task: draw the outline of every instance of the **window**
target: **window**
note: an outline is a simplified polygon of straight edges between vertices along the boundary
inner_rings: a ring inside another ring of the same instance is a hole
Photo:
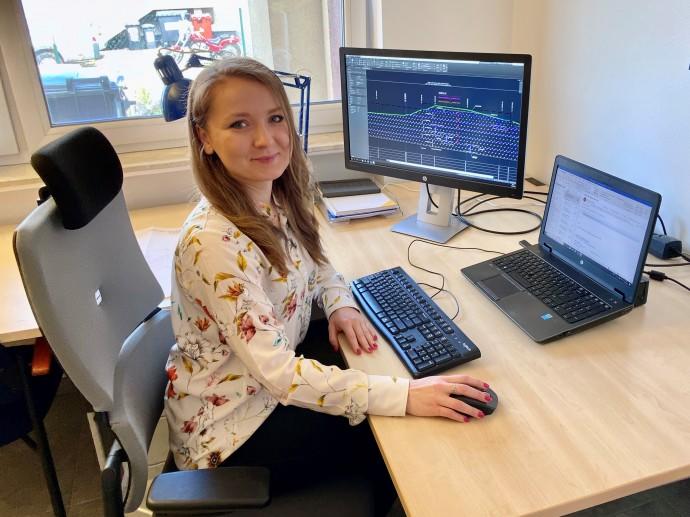
[[[337,51],[342,41],[342,1],[323,2],[319,0],[228,1],[186,0],[118,0],[116,9],[112,0],[84,0],[68,3],[51,0],[22,0],[25,15],[51,126],[157,116],[161,114],[160,96],[163,86],[152,65],[158,53],[169,53],[183,68],[192,54],[214,59],[235,55],[254,56],[271,68],[311,75],[315,78],[312,94],[313,101],[335,100],[339,97]]]
[[[17,139],[25,144],[21,161],[26,161],[27,149],[34,149],[77,124],[94,124],[106,134],[120,152],[183,145],[185,141],[184,124],[166,123],[161,118],[160,98],[163,86],[152,64],[158,53],[169,53],[184,66],[193,54],[213,58],[239,54],[254,57],[273,69],[312,76],[310,133],[340,130],[340,87],[338,49],[343,43],[362,45],[360,28],[346,29],[344,22],[353,12],[356,19],[362,19],[364,0],[72,0],[68,3],[49,0],[13,0],[0,4],[0,42],[4,48],[7,73],[4,89],[9,97]],[[292,101],[298,101],[298,92],[287,89]],[[199,70],[189,69],[184,74],[192,79]],[[0,156],[0,165],[8,162]],[[356,32],[355,40],[348,35]]]

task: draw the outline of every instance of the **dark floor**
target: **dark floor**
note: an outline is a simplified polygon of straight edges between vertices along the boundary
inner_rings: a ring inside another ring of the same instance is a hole
[[[102,515],[102,505],[100,499],[99,474],[97,461],[86,417],[90,407],[68,380],[63,379],[59,392],[46,419],[46,425],[66,509],[69,517],[94,517]],[[21,440],[0,448],[0,517],[23,517],[44,516],[52,514],[50,501],[37,454],[29,449]],[[569,517],[690,517],[690,479],[688,479],[575,513]]]
[[[96,517],[103,514],[100,493],[100,473],[86,415],[92,408],[68,380],[63,379],[56,397],[46,418],[45,423],[66,510],[69,517]],[[23,441],[19,440],[0,448],[0,517],[28,517],[52,515],[52,508],[38,454],[30,449]]]

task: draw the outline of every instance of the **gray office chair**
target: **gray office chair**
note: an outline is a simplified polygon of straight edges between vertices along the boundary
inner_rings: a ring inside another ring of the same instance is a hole
[[[122,190],[123,172],[117,155],[107,139],[94,128],[82,128],[65,135],[32,155],[32,164],[46,185],[43,202],[17,227],[14,237],[15,253],[27,295],[40,327],[68,375],[100,416],[100,422],[113,431],[115,440],[102,475],[105,515],[121,515],[137,508],[145,496],[148,470],[147,451],[163,407],[163,395],[167,380],[164,365],[174,340],[168,311],[157,309],[163,295],[141,252],[132,229]],[[209,470],[166,472],[156,477],[150,488],[147,505],[158,515],[172,515],[229,512],[235,515],[372,515],[373,494],[365,479],[347,478],[316,482],[304,491],[275,494],[269,492],[269,472],[263,467],[234,467]],[[169,454],[164,470],[175,470]],[[121,488],[123,482],[127,488],[123,495]]]

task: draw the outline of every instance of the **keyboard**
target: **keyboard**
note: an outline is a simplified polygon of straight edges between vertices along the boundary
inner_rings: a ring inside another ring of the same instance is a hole
[[[501,257],[493,261],[495,265],[547,305],[569,323],[573,323],[611,309],[610,305],[603,301],[588,290],[548,263],[527,250],[523,250],[516,253]]]
[[[401,267],[396,267],[359,278],[352,282],[352,291],[359,304],[377,329],[391,345],[414,378],[435,374],[454,366],[481,357],[480,350],[436,304]]]

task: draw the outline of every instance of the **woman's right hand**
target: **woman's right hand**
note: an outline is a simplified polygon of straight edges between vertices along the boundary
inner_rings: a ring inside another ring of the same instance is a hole
[[[450,375],[429,377],[410,381],[406,412],[411,415],[422,416],[439,416],[462,422],[469,422],[469,416],[476,418],[483,418],[484,414],[480,411],[457,399],[453,398],[451,394],[463,395],[483,401],[490,401],[490,395],[481,389],[490,387],[486,382],[464,375]]]

